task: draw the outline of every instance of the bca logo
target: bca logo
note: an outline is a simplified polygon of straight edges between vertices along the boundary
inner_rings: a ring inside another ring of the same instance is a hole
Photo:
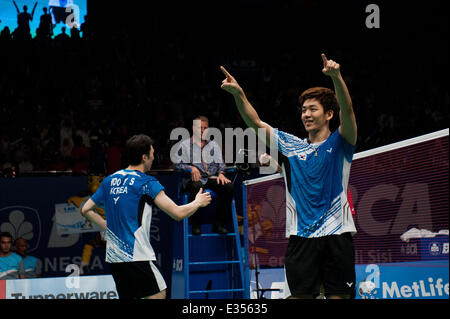
[[[12,236],[14,240],[20,237],[22,237],[27,240],[29,253],[38,248],[41,234],[41,224],[38,211],[30,207],[20,206],[11,206],[0,209],[0,232],[9,232]]]

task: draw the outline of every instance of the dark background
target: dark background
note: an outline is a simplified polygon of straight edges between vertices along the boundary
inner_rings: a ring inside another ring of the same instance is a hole
[[[90,0],[88,4],[88,24],[81,38],[17,40],[2,35],[0,43],[0,165],[16,165],[16,172],[20,173],[19,164],[27,159],[32,163],[34,171],[71,170],[81,172],[111,172],[119,166],[121,148],[126,138],[135,133],[147,133],[155,139],[157,156],[153,168],[167,168],[171,166],[169,133],[175,127],[191,127],[193,117],[201,113],[209,117],[211,127],[246,127],[237,111],[232,97],[219,88],[224,77],[218,68],[222,64],[235,76],[263,120],[280,129],[305,138],[305,134],[297,109],[298,97],[303,90],[313,86],[333,87],[331,80],[322,74],[321,52],[338,62],[351,94],[358,124],[357,152],[439,130],[448,127],[449,92],[448,87],[448,22],[442,1],[429,1],[418,4],[405,1],[330,1],[308,0],[274,1],[270,0],[212,1],[128,1],[122,3]],[[90,140],[81,144],[90,153],[83,168],[73,166],[81,162],[71,148],[78,134]],[[380,9],[380,29],[368,29],[365,24],[367,16],[366,5],[376,3]],[[69,142],[63,143],[63,131],[69,132]]]

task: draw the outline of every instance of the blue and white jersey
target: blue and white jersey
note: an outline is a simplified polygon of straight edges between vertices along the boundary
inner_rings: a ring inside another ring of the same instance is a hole
[[[124,169],[116,172],[105,178],[97,191],[91,198],[97,205],[104,206],[105,211],[107,228],[106,235],[106,262],[112,263],[137,261],[156,260],[156,256],[150,243],[150,231],[154,198],[164,189],[157,179],[138,171]]]
[[[347,190],[351,164],[355,148],[350,144],[339,134],[338,130],[334,131],[325,141],[319,144],[309,144],[306,139],[301,139],[293,135],[274,129],[274,136],[275,142],[281,155],[282,168],[286,186],[286,236],[295,235],[308,238],[320,237],[330,235],[337,235],[347,232],[356,233],[356,231],[347,197]]]

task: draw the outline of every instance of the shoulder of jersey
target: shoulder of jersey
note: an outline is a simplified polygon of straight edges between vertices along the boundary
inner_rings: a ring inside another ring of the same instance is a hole
[[[156,178],[153,176],[145,174],[143,174],[142,178],[143,176],[146,180],[147,181],[158,181],[157,178]]]
[[[303,139],[297,136],[290,133],[289,133],[282,131],[278,131],[278,134],[284,136],[284,137],[289,139],[294,140],[305,143],[307,143],[307,138]]]
[[[125,176],[130,175],[134,176],[141,177],[143,174],[136,171],[126,171],[124,169],[117,171],[107,177],[109,177],[116,176],[114,175]]]

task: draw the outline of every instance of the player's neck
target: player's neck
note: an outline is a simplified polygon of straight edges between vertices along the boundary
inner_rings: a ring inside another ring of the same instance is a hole
[[[309,143],[313,144],[322,142],[324,141],[330,136],[331,132],[328,127],[323,129],[318,131],[310,131],[308,135],[308,139]]]
[[[127,168],[127,170],[134,170],[144,173],[144,165],[129,165]]]

